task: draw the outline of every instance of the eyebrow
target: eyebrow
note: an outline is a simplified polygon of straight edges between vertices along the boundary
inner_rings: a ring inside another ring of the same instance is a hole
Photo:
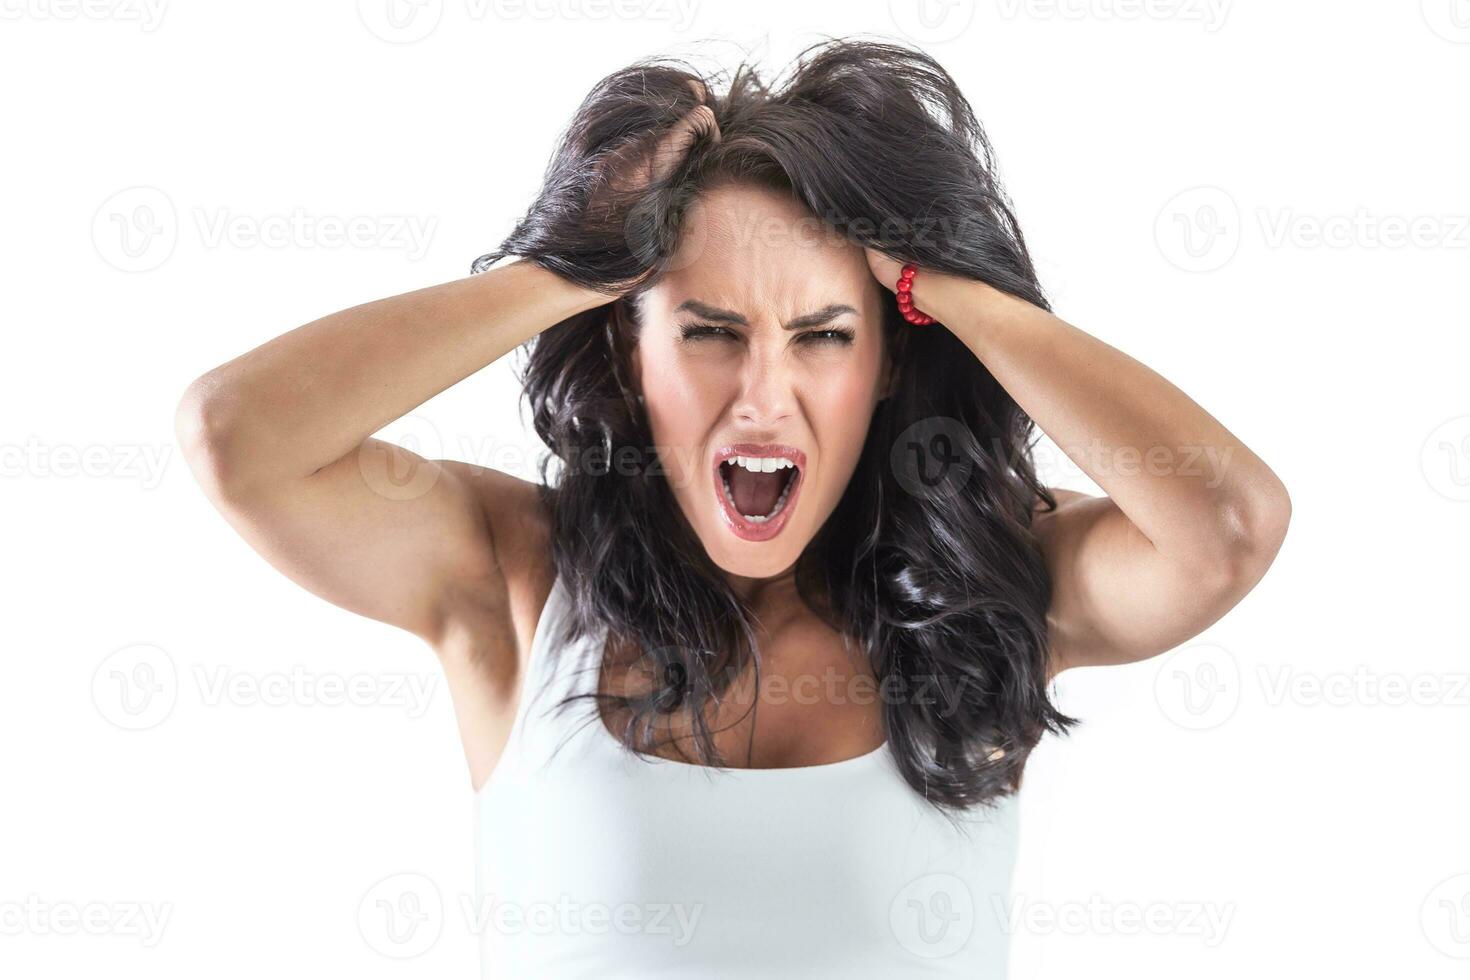
[[[856,309],[846,304],[830,304],[818,310],[795,318],[782,325],[784,330],[797,330],[819,325],[828,322],[845,313],[857,313]],[[695,299],[689,299],[680,304],[674,312],[690,311],[704,319],[749,326],[748,320],[738,313],[711,306]]]

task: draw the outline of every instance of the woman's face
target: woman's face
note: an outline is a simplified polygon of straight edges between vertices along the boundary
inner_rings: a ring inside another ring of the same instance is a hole
[[[633,357],[634,382],[643,395],[660,462],[683,514],[716,564],[736,577],[768,580],[788,571],[834,509],[856,467],[877,401],[885,394],[889,361],[883,342],[880,285],[872,278],[863,249],[838,237],[799,204],[769,189],[730,185],[704,194],[688,213],[680,248],[663,280],[640,297],[641,326]]]

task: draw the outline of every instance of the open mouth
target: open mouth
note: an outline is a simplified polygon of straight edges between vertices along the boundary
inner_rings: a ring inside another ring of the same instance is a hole
[[[767,540],[779,532],[794,509],[800,489],[805,458],[804,454],[789,447],[741,445],[727,448],[716,455],[716,489],[726,522],[737,535],[748,540]]]

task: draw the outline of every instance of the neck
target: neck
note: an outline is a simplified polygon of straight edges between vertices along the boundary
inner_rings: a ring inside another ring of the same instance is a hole
[[[757,610],[783,605],[797,596],[796,583],[796,563],[774,576],[756,578],[741,576],[727,573],[726,577],[732,589],[750,607]]]

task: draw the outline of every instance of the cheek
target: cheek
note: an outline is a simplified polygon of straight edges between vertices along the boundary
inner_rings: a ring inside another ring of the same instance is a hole
[[[838,404],[845,410],[852,410],[862,406],[871,407],[876,394],[878,367],[877,357],[854,357],[850,361],[819,372],[814,372],[810,382],[814,390],[818,391],[825,400]]]
[[[671,356],[650,355],[641,364],[645,406],[660,462],[671,487],[677,491],[692,486],[701,473],[709,435],[717,423],[719,413],[730,398],[728,373]]]
[[[854,359],[851,364],[813,378],[805,404],[825,463],[819,482],[845,485],[861,454],[871,422],[879,385],[877,355]]]

